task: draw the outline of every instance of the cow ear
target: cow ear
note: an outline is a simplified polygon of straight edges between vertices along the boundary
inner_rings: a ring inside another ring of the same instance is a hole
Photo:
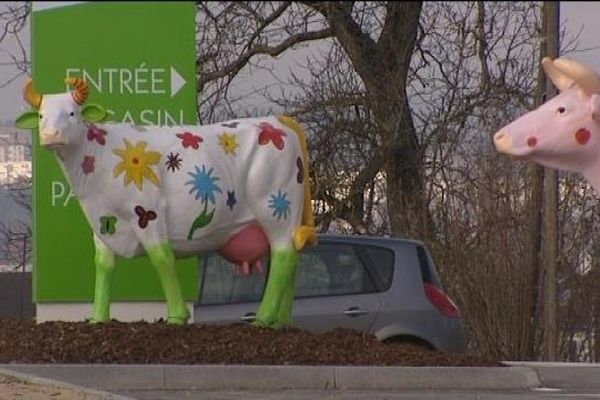
[[[19,116],[16,120],[15,123],[16,126],[21,129],[34,129],[38,127],[39,123],[39,113],[36,111],[28,111]]]
[[[600,123],[600,95],[596,94],[592,94],[589,101],[589,105],[592,118],[596,123]]]
[[[84,119],[89,122],[101,122],[105,120],[107,116],[107,112],[102,106],[95,104],[87,104],[83,107],[81,112]]]

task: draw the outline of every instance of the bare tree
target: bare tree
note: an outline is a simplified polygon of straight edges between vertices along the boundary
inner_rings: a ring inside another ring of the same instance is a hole
[[[30,13],[31,2],[3,2],[0,6],[0,46],[10,41],[14,44],[15,50],[11,52],[4,50],[0,50],[3,54],[0,65],[4,70],[13,72],[4,76],[0,82],[0,88],[7,86],[21,76],[28,73],[31,64],[28,50],[29,46],[21,39],[22,32]]]

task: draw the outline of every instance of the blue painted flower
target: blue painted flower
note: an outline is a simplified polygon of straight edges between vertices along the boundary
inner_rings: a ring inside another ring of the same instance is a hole
[[[184,183],[187,185],[191,185],[192,187],[189,191],[190,194],[195,192],[195,200],[202,199],[205,203],[209,200],[213,205],[215,202],[215,192],[222,193],[222,190],[214,183],[221,178],[211,176],[213,168],[207,171],[205,165],[202,165],[201,169],[195,166],[195,172],[187,172],[193,179]]]
[[[272,194],[270,199],[268,207],[273,209],[273,217],[276,217],[278,221],[282,217],[286,220],[290,212],[290,200],[286,199],[287,193],[281,193],[279,189],[277,195]]]

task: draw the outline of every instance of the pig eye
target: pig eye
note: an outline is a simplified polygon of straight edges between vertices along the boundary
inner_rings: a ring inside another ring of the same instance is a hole
[[[559,114],[563,114],[567,111],[566,110],[564,106],[559,106],[561,107],[558,107],[557,111]]]

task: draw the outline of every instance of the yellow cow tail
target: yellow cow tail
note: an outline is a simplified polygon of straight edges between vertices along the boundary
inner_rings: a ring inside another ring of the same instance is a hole
[[[314,220],[311,198],[311,192],[309,174],[309,163],[307,142],[305,132],[295,119],[284,115],[278,115],[279,122],[292,130],[297,136],[301,146],[303,166],[304,182],[304,192],[303,209],[301,221],[301,225],[295,228],[293,236],[294,246],[298,251],[308,245],[315,245],[317,242],[317,237]]]

